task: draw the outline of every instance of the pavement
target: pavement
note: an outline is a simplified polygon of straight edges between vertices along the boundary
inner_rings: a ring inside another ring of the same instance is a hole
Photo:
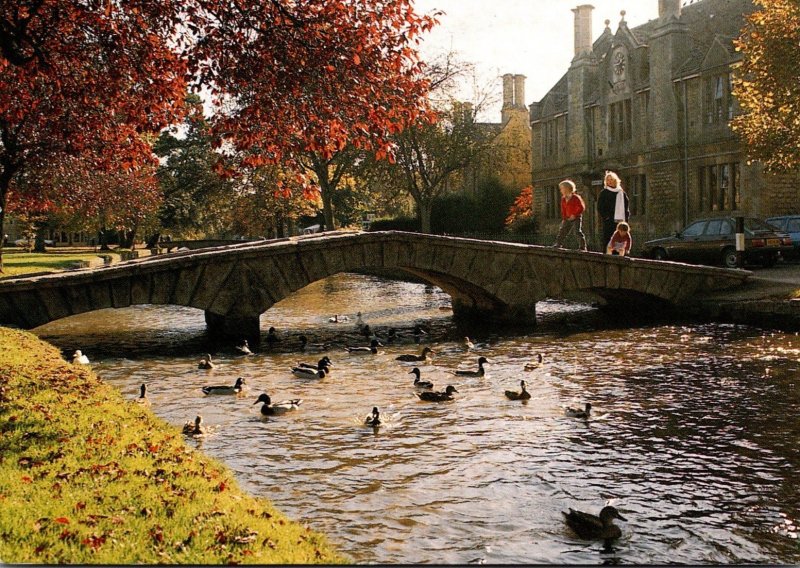
[[[773,299],[779,301],[787,300],[800,296],[800,260],[782,262],[770,268],[764,268],[756,266],[746,268],[753,273],[744,286],[732,290],[722,291],[709,295],[706,299],[727,302]]]

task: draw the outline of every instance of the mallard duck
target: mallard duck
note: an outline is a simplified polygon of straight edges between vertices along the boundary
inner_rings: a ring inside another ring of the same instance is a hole
[[[366,426],[376,427],[380,425],[381,423],[379,416],[379,411],[377,407],[373,407],[371,414],[366,417],[365,422]]]
[[[202,387],[203,393],[207,395],[232,395],[241,393],[246,380],[239,376],[233,386],[214,386]]]
[[[136,403],[144,405],[150,405],[150,400],[146,397],[147,389],[146,384],[142,383],[140,387],[140,395],[138,398],[134,399]]]
[[[404,354],[396,357],[396,361],[413,362],[425,361],[430,357],[428,356],[436,353],[429,347],[425,347],[419,355],[408,354]]]
[[[349,317],[345,315],[339,315],[337,314],[332,317],[328,319],[329,323],[348,323],[349,321]]]
[[[464,342],[465,348],[467,351],[471,350],[475,348],[475,346],[470,339],[470,338],[465,336],[464,338]]]
[[[303,362],[298,363],[297,367],[305,368],[315,370],[319,370],[323,369],[327,372],[330,372],[330,367],[334,366],[328,356],[324,356],[314,365]]]
[[[409,374],[415,374],[414,386],[418,388],[427,389],[433,389],[433,383],[429,381],[421,381],[420,379],[421,373],[419,368],[415,367]]]
[[[198,369],[206,369],[204,370],[212,369],[215,367],[210,354],[206,354],[200,361],[198,365]]]
[[[325,377],[327,373],[326,367],[315,369],[304,367],[293,367],[291,371],[294,376],[300,378],[309,378],[314,379],[318,378],[321,379]]]
[[[452,394],[458,392],[454,386],[448,385],[445,391],[426,391],[415,393],[420,399],[420,400],[434,402],[440,402],[453,400]]]
[[[597,540],[601,539],[609,541],[620,537],[622,533],[620,528],[613,523],[614,519],[626,520],[618,511],[614,506],[605,506],[600,512],[599,516],[571,509],[567,512],[562,512],[565,518],[566,524],[581,538],[587,540]]]
[[[263,403],[260,411],[263,416],[272,416],[282,414],[297,409],[302,402],[302,399],[294,399],[286,400],[273,404],[268,394],[265,393],[260,395],[254,404]]]
[[[413,331],[413,335],[414,339],[417,344],[421,343],[423,336],[427,335],[427,332],[423,330],[421,326],[420,325],[416,325]]]
[[[236,345],[235,348],[238,352],[244,355],[252,355],[253,353],[251,349],[249,347],[248,341],[245,339],[240,345]]]
[[[466,376],[483,377],[485,374],[484,364],[489,362],[485,357],[481,356],[478,360],[478,369],[474,371],[468,370],[458,370],[452,372],[455,374],[461,376]]]
[[[280,338],[277,336],[277,332],[275,327],[270,327],[267,334],[266,341],[269,347],[273,347],[276,343],[280,342]]]
[[[71,362],[74,364],[87,365],[91,364],[87,356],[83,354],[81,350],[76,350],[73,355]]]
[[[590,416],[592,405],[587,402],[585,406],[584,410],[575,409],[568,407],[565,411],[565,416],[569,417],[578,418],[589,418]]]
[[[383,345],[376,339],[373,339],[370,344],[370,347],[345,347],[345,350],[353,354],[378,354],[378,347]]]
[[[206,433],[206,428],[202,424],[203,420],[201,416],[197,415],[193,423],[188,421],[184,424],[182,432],[187,435],[194,436],[198,436],[202,435]]]
[[[505,396],[512,400],[527,400],[531,398],[530,393],[526,389],[526,383],[524,380],[520,380],[521,392],[518,392],[506,390],[505,392]]]
[[[532,371],[538,368],[542,365],[543,361],[543,357],[540,352],[537,356],[537,361],[527,363],[524,367],[524,371]]]
[[[299,339],[300,343],[298,350],[302,352],[321,351],[328,349],[328,345],[323,343],[310,343],[306,335],[300,335],[298,339]]]

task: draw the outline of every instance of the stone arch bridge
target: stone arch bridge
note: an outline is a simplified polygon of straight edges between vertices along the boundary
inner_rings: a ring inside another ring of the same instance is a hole
[[[534,323],[536,302],[549,298],[592,298],[628,306],[637,301],[677,307],[707,293],[742,285],[750,275],[748,271],[695,266],[537,246],[400,232],[346,233],[342,232],[287,239],[253,242],[165,254],[99,268],[0,280],[0,323],[32,328],[72,315],[105,308],[119,308],[140,304],[173,304],[204,309],[209,331],[258,340],[260,315],[277,302],[313,282],[338,273],[367,268],[399,269],[438,286],[451,296],[455,316],[476,316],[506,323]]]

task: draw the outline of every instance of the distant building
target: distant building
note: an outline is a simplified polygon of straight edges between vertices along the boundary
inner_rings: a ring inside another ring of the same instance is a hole
[[[670,233],[696,217],[741,213],[760,217],[798,211],[798,176],[767,176],[758,164],[748,165],[744,149],[728,125],[739,108],[731,92],[731,71],[742,58],[733,46],[747,15],[755,9],[752,0],[697,0],[682,6],[680,0],[658,0],[658,18],[630,29],[622,13],[616,32],[611,31],[608,19],[601,35],[592,43],[592,5],[581,5],[574,9],[575,54],[569,69],[541,101],[531,104],[534,210],[544,231],[554,233],[560,219],[557,183],[563,178],[573,178],[592,213],[606,169],[617,171],[630,198],[634,243]],[[590,236],[598,237],[596,214],[585,216]]]

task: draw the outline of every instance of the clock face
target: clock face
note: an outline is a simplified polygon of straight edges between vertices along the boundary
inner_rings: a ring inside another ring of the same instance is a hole
[[[614,60],[613,67],[615,74],[619,76],[623,75],[625,68],[626,61],[625,55],[621,52],[619,52],[615,55]]]

